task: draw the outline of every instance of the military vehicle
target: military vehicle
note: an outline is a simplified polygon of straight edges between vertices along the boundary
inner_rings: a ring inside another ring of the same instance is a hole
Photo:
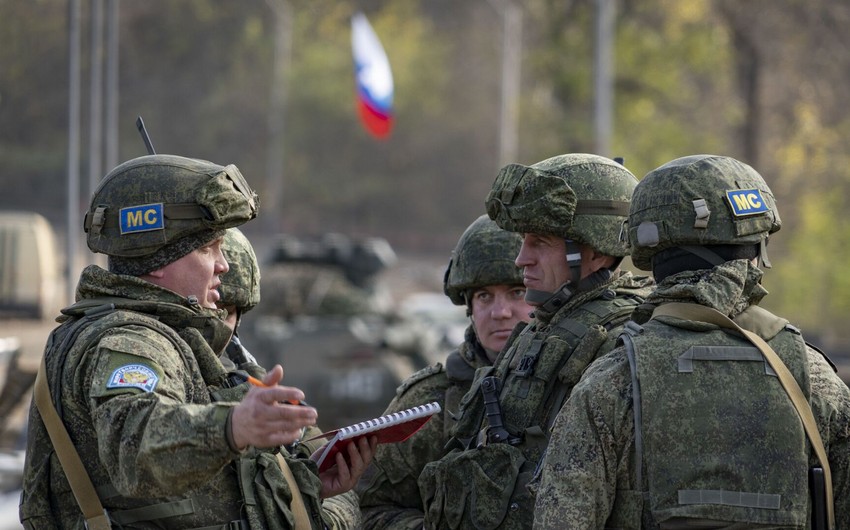
[[[261,263],[261,301],[242,321],[239,330],[241,341],[263,366],[268,368],[278,363],[284,367],[283,384],[301,387],[308,402],[319,410],[319,427],[328,430],[379,416],[395,394],[396,387],[409,375],[433,361],[429,356],[440,350],[439,336],[422,323],[397,316],[393,310],[393,301],[380,274],[396,263],[396,255],[387,241],[380,238],[353,239],[333,232],[317,238],[300,238],[289,235],[281,236],[267,259]]]
[[[42,216],[34,212],[16,211],[2,211],[0,215],[0,316],[7,318],[51,318],[57,314],[64,293],[55,235],[50,223]]]

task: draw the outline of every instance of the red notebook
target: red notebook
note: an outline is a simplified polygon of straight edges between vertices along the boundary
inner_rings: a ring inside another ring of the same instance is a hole
[[[364,436],[371,435],[377,436],[379,444],[384,443],[396,443],[406,440],[422,427],[430,419],[433,414],[440,412],[441,408],[438,402],[434,402],[389,414],[339,429],[323,433],[304,441],[315,440],[321,438],[330,438],[316,461],[321,472],[335,465],[335,455],[342,450],[349,444]]]

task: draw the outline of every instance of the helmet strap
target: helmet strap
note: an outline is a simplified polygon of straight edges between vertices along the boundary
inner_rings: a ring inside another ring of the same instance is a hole
[[[566,257],[567,264],[570,272],[569,283],[577,287],[581,280],[581,253],[578,244],[569,239],[565,239]]]
[[[772,268],[772,266],[768,256],[767,250],[768,238],[764,238],[758,243],[759,248],[759,252],[758,261],[760,268]]]
[[[526,288],[525,301],[532,305],[543,306],[555,295],[555,293],[540,290],[530,289]]]

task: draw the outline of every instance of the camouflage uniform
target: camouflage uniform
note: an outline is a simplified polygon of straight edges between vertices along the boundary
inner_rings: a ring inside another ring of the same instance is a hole
[[[213,395],[220,401],[239,401],[249,388],[245,375],[251,375],[261,380],[266,372],[242,344],[237,335],[242,316],[255,307],[260,301],[260,273],[258,261],[251,243],[237,227],[227,229],[222,246],[222,251],[229,265],[229,270],[220,277],[221,284],[219,288],[221,295],[219,305],[235,305],[238,313],[236,327],[233,336],[220,357],[222,364],[228,371],[228,380],[224,387],[213,391]],[[357,496],[353,490],[322,501],[323,515],[328,527],[335,530],[360,528],[361,519]],[[289,451],[302,458],[307,458],[325,442],[322,438],[315,441],[297,445]],[[322,433],[318,427],[312,426],[304,430],[303,439],[309,439]]]
[[[415,436],[403,443],[380,445],[372,464],[358,484],[364,527],[369,529],[400,528],[418,529],[422,527],[424,514],[417,478],[425,465],[442,457],[454,423],[451,415],[458,410],[459,402],[469,389],[476,369],[492,364],[476,334],[474,326],[470,325],[466,330],[464,343],[447,357],[445,366],[439,363],[421,370],[406,380],[398,389],[397,394],[386,410],[387,414],[435,401],[441,405],[441,412],[433,416]],[[466,305],[471,311],[471,294],[477,289],[494,285],[522,285],[521,271],[513,262],[522,241],[517,234],[502,230],[484,214],[471,224],[461,236],[453,252],[444,277],[444,292],[455,305]]]
[[[760,352],[745,339],[707,322],[651,314],[672,302],[695,304],[713,309],[763,338],[785,363],[809,401],[828,456],[834,489],[836,528],[850,528],[850,392],[823,355],[805,343],[797,329],[757,306],[766,293],[760,284],[763,272],[750,261],[760,252],[764,263],[764,238],[781,226],[770,191],[753,168],[724,157],[697,156],[679,159],[649,173],[635,191],[629,222],[634,264],[663,273],[658,287],[628,325],[620,347],[592,364],[557,417],[537,490],[534,528],[639,529],[676,528],[810,528],[811,508],[806,471],[817,463],[796,412],[774,374],[767,370]],[[706,495],[696,504],[690,497],[693,491],[726,493]],[[678,270],[664,270],[663,261],[681,260]],[[737,203],[733,197],[743,190],[754,200]],[[749,207],[760,210],[739,216],[737,209]],[[723,259],[745,250],[750,257]],[[681,363],[694,358],[693,369]]]
[[[77,302],[64,310],[45,350],[46,374],[52,400],[113,524],[126,528],[231,528],[291,528],[295,519],[288,508],[292,497],[273,450],[234,451],[228,441],[229,417],[234,401],[215,401],[216,391],[226,387],[227,374],[217,356],[232,335],[218,311],[202,308],[192,296],[188,298],[135,277],[166,265],[222,235],[224,230],[255,217],[258,200],[235,166],[222,167],[208,162],[167,155],[154,155],[125,162],[107,175],[94,195],[85,223],[90,249],[109,254],[111,273],[92,265],[83,271],[77,288]],[[84,528],[85,523],[37,408],[30,411],[27,455],[20,515],[27,529]],[[323,528],[319,505],[321,485],[313,462],[284,454],[306,503],[315,528]]]
[[[534,500],[528,487],[548,443],[548,432],[555,415],[586,367],[600,354],[609,351],[620,327],[651,289],[652,281],[624,272],[602,269],[580,281],[576,278],[544,298],[537,294],[541,302],[529,326],[518,326],[493,367],[478,370],[470,391],[463,397],[450,453],[426,467],[418,480],[426,508],[425,528],[529,528],[533,518]],[[488,212],[501,227],[521,233],[552,234],[568,239],[568,253],[572,242],[586,243],[604,254],[620,258],[626,254],[626,245],[618,239],[632,190],[637,182],[634,176],[614,161],[592,155],[563,155],[528,167],[511,164],[502,170],[488,198]],[[510,437],[501,444],[488,440],[488,430],[495,425],[486,418],[481,384],[486,376],[495,376],[503,383],[498,395],[503,425]]]
[[[448,356],[445,367],[440,363],[421,370],[409,378],[400,386],[396,397],[387,408],[386,413],[391,413],[434,401],[441,404],[441,412],[433,416],[415,436],[402,443],[381,445],[377,451],[373,463],[361,479],[357,489],[365,528],[375,529],[386,528],[402,528],[417,529],[422,528],[424,514],[417,479],[424,466],[428,463],[439,459],[444,453],[444,446],[450,438],[449,432],[454,422],[449,414],[457,409],[460,399],[470,388],[475,369],[490,364],[471,327],[466,330],[466,342]]]

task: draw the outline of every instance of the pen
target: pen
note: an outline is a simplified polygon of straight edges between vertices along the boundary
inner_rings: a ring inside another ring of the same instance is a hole
[[[246,380],[251,384],[255,386],[264,388],[268,388],[270,387],[258,379],[252,376],[248,375]],[[293,405],[306,406],[310,406],[308,403],[302,400],[287,400],[285,402]]]

